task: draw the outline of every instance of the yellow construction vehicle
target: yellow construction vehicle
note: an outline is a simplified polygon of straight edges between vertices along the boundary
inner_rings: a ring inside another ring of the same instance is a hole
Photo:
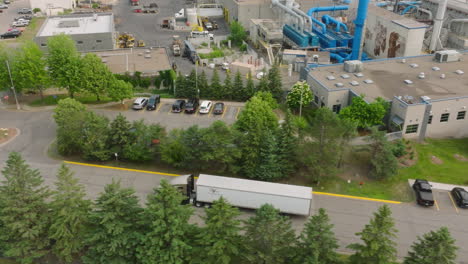
[[[133,35],[129,33],[122,33],[124,34],[120,34],[118,38],[118,47],[121,48],[133,48],[135,45],[135,39]]]
[[[137,47],[145,47],[146,46],[144,41],[142,40],[138,40],[137,43]]]

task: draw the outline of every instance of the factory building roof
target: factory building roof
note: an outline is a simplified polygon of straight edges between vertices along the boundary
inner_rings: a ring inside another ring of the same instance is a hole
[[[363,62],[363,70],[359,73],[351,73],[345,72],[343,64],[339,64],[311,69],[308,74],[314,79],[323,85],[329,90],[337,90],[348,89],[359,95],[364,94],[365,98],[368,102],[372,102],[378,97],[390,100],[395,96],[409,96],[418,100],[421,96],[427,96],[433,100],[466,96],[468,96],[468,52],[461,54],[461,60],[455,62],[441,63],[434,61],[434,56],[432,55],[407,58],[398,58]],[[424,78],[419,77],[420,73],[424,73]],[[440,77],[445,74],[445,78]]]
[[[62,33],[68,35],[88,34],[99,33],[113,32],[114,30],[113,17],[113,13],[100,13],[98,14],[75,14],[63,16],[54,16],[48,17],[37,34],[37,37],[50,36],[57,35]]]
[[[427,28],[429,26],[423,23],[419,22],[418,22],[413,19],[405,18],[405,17],[385,9],[386,8],[378,7],[376,6],[371,4],[368,8],[369,8],[369,12],[377,16],[386,18],[394,23],[406,28],[411,29]]]
[[[447,6],[452,9],[457,10],[464,13],[468,13],[468,3],[464,1],[460,0],[448,0]],[[431,2],[435,4],[439,4],[439,0],[424,0],[430,2]]]

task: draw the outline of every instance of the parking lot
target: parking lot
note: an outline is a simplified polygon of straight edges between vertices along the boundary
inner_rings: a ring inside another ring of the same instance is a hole
[[[441,190],[433,190],[433,193],[435,201],[435,205],[432,210],[436,210],[438,212],[445,214],[450,214],[463,215],[468,216],[468,210],[466,209],[461,208],[456,205],[455,201],[449,191]]]
[[[17,11],[22,8],[29,8],[30,6],[29,1],[27,0],[11,0],[11,4],[10,4],[8,9],[2,9],[3,11],[0,15],[0,34],[2,34],[6,32],[10,27],[11,29],[11,24],[14,20],[15,16],[16,17],[22,16],[17,14]],[[3,5],[3,0],[0,0],[0,1]]]
[[[233,124],[237,119],[244,106],[244,103],[236,102],[224,102],[225,106],[223,114],[217,115],[213,114],[213,106],[208,114],[202,114],[198,113],[199,107],[196,113],[188,114],[183,112],[179,113],[174,113],[171,111],[173,103],[176,99],[161,99],[161,103],[158,104],[156,110],[150,111],[146,110],[134,110],[130,109],[126,110],[114,110],[107,108],[96,110],[96,112],[103,114],[111,119],[112,119],[120,113],[127,117],[129,121],[144,119],[147,123],[158,123],[165,127],[168,131],[177,128],[187,128],[194,125],[198,125],[200,127],[207,127],[217,120],[221,120],[227,124]],[[213,101],[214,103],[218,101]]]

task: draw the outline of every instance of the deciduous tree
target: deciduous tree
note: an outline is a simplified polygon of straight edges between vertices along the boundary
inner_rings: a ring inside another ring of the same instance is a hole
[[[274,263],[278,264],[287,263],[291,260],[294,252],[295,235],[292,229],[290,220],[285,216],[281,216],[278,210],[267,203],[257,210],[255,215],[246,221],[245,226],[245,234],[247,251],[245,255],[249,263]]]
[[[342,109],[339,114],[340,118],[347,119],[356,123],[359,128],[366,128],[381,124],[384,117],[386,113],[388,104],[382,99],[377,98],[376,101],[369,104],[364,100],[364,96],[363,95],[357,96],[352,99],[352,104],[349,106]]]
[[[82,79],[81,73],[83,68],[80,55],[77,51],[75,44],[71,37],[64,34],[60,34],[49,38],[47,43],[48,49],[47,63],[50,76],[57,86],[65,88],[68,90],[70,97],[73,97],[76,92],[80,91]]]
[[[239,46],[241,45],[243,41],[247,38],[247,33],[246,33],[244,28],[240,22],[236,21],[232,21],[231,25],[230,26],[230,32],[229,40],[231,40],[234,45]]]
[[[106,65],[104,64],[98,56],[93,53],[88,53],[80,60],[82,61],[81,76],[81,88],[87,92],[96,95],[97,101],[100,101],[100,96],[103,94],[109,93],[109,87],[112,85],[119,85],[118,81],[113,83],[113,76]],[[118,87],[113,87],[113,89],[118,89]],[[127,88],[126,86],[123,88]]]
[[[50,196],[51,193],[47,187],[43,185],[43,179],[38,170],[30,168],[20,154],[15,152],[11,152],[4,168],[2,172],[4,179],[0,188],[0,200],[2,200],[2,205],[0,215],[1,226],[0,237],[4,244],[4,255],[15,259],[22,264],[30,264],[35,262],[49,252],[50,241],[47,234],[50,223],[50,208],[46,201]]]
[[[158,156],[160,152],[160,142],[165,140],[166,133],[164,127],[157,124],[146,125],[143,120],[142,120],[132,122],[131,135],[131,139],[128,144],[125,145],[123,151],[123,157],[128,160],[141,162],[151,160]]]
[[[53,116],[57,125],[57,147],[60,154],[68,155],[71,154],[80,153],[82,149],[82,130],[84,123],[85,116],[87,111],[84,105],[72,98],[67,98],[59,101],[57,106],[54,110],[54,114]]]
[[[381,179],[387,178],[393,176],[397,173],[398,169],[398,162],[396,158],[393,153],[393,147],[386,137],[384,131],[379,131],[375,128],[373,128],[371,134],[368,139],[371,144],[369,145],[370,157],[370,176],[374,178]]]
[[[188,263],[191,254],[192,246],[187,234],[191,232],[192,226],[188,222],[192,212],[190,205],[180,205],[184,198],[180,193],[165,180],[162,180],[159,188],[155,189],[153,194],[149,195],[147,205],[145,209],[144,218],[147,231],[141,238],[140,244],[137,248],[137,256],[141,264],[166,263],[170,263],[177,264]]]
[[[85,245],[84,240],[88,225],[91,201],[85,199],[86,194],[83,185],[79,184],[78,179],[73,177],[73,174],[68,167],[62,164],[57,175],[56,190],[53,195],[51,206],[52,211],[51,218],[51,225],[49,231],[49,236],[54,242],[52,245],[52,251],[63,263],[72,263],[77,256],[83,251]]]
[[[339,257],[336,251],[339,247],[338,242],[333,231],[333,224],[330,223],[330,219],[324,208],[320,208],[317,214],[310,217],[305,226],[299,238],[298,247],[298,263],[309,264],[334,264],[339,263]]]
[[[115,119],[110,123],[110,130],[111,132],[108,139],[108,145],[113,153],[118,153],[118,155],[121,155],[122,149],[131,141],[132,135],[130,130],[132,126],[130,122],[126,118],[125,116],[119,113]]]
[[[121,188],[120,181],[113,181],[112,183],[105,186],[104,190],[95,201],[94,209],[90,215],[90,225],[91,227],[86,240],[89,247],[84,260],[85,264],[90,264],[113,263],[117,264],[138,263],[136,257],[136,250],[142,230],[142,217],[143,209],[138,205],[140,204],[133,188]]]
[[[306,81],[297,81],[293,86],[287,96],[286,101],[290,109],[296,110],[300,108],[301,106],[304,107],[306,106],[312,101],[313,95],[309,85],[308,85]]]
[[[104,161],[109,159],[111,154],[108,144],[107,146],[109,135],[111,134],[109,128],[109,120],[105,116],[97,114],[91,111],[90,111],[85,114],[85,116],[81,133],[83,142],[81,147],[82,153],[84,158],[88,160],[95,160]]]
[[[394,241],[397,231],[394,226],[395,226],[393,218],[391,216],[391,209],[386,205],[382,205],[374,215],[374,216],[361,232],[355,234],[360,237],[364,244],[355,243],[348,246],[351,249],[355,250],[355,252],[350,258],[350,263],[355,264],[369,263],[378,264],[393,264],[396,260],[396,244]]]
[[[107,88],[107,95],[114,101],[120,101],[121,104],[124,104],[124,100],[127,99],[131,99],[133,96],[133,86],[131,83],[123,81],[124,80],[119,80],[113,77],[111,77],[111,79]]]
[[[453,264],[457,263],[456,261],[457,251],[458,247],[455,244],[455,240],[451,236],[449,231],[445,226],[435,231],[431,231],[418,238],[416,242],[411,246],[411,251],[408,252],[408,255],[405,259],[403,263],[406,264],[431,264],[435,263],[442,264]]]

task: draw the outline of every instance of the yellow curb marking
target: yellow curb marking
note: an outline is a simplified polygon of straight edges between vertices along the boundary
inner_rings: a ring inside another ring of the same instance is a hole
[[[313,191],[313,194],[322,195],[333,196],[338,197],[355,199],[371,201],[387,203],[397,204],[401,204],[401,202],[397,201],[386,200],[380,199],[369,198],[356,196],[345,195],[329,193],[321,192],[317,192]]]
[[[156,174],[170,176],[179,176],[181,175],[175,174],[174,174],[159,172],[150,171],[133,169],[116,167],[109,166],[99,165],[84,163],[68,161],[64,161],[64,163],[77,165],[84,166],[101,168],[110,169],[120,170],[127,171],[137,172],[141,173]]]
[[[457,214],[459,213],[458,209],[452,197],[450,192],[447,192],[448,195],[454,207]]]

